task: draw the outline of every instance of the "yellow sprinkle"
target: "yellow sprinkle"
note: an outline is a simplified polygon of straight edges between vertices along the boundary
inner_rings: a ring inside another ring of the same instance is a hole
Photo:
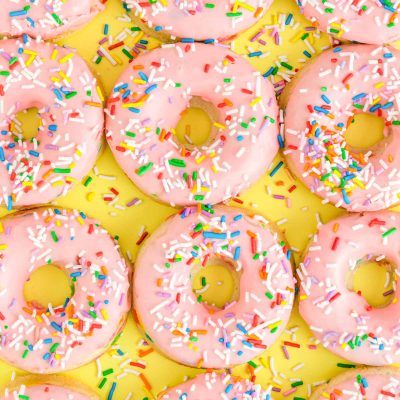
[[[384,86],[384,82],[380,82],[378,83],[377,83],[373,86],[376,88],[380,88]]]
[[[308,296],[303,294],[304,295],[301,295],[299,296],[300,300],[304,300],[308,298]]]
[[[101,101],[104,102],[105,98],[104,100],[104,96],[100,87],[98,86],[96,86],[96,91]]]
[[[200,156],[200,157],[196,159],[196,163],[199,164],[203,162],[206,157],[207,156],[204,155]]]
[[[221,129],[226,129],[226,126],[223,124],[216,122],[215,121],[213,125],[218,128]]]
[[[0,233],[3,233],[4,231],[4,227],[2,223],[0,221]]]
[[[52,186],[61,186],[65,183],[64,182],[60,180],[61,181],[58,181],[52,182]]]
[[[78,217],[77,220],[79,224],[84,225],[84,220],[80,217]]]
[[[63,71],[59,71],[59,75],[64,79],[67,81],[70,81],[70,79]]]
[[[147,83],[147,82],[141,79],[133,79],[133,82],[138,84],[142,84],[143,85]]]
[[[260,97],[258,97],[251,101],[250,106],[252,107],[258,103],[262,100],[262,99],[261,95]]]
[[[95,199],[95,192],[89,192],[86,197],[87,200],[91,202],[92,201]]]
[[[1,244],[0,246],[0,250],[4,250],[8,248],[8,245],[6,244]]]
[[[54,49],[52,53],[50,58],[52,59],[50,60],[54,60],[52,61],[56,60],[56,59],[58,55],[58,50],[56,49]]]
[[[107,313],[105,309],[101,309],[101,313],[104,319],[104,320],[108,320],[109,318]]]
[[[144,102],[138,102],[134,103],[126,103],[122,104],[122,108],[138,107],[142,107],[144,104]]]
[[[69,53],[69,54],[65,56],[59,60],[59,63],[62,64],[66,62],[72,58],[74,57],[74,53]]]
[[[102,103],[93,102],[89,101],[86,101],[85,104],[86,105],[90,106],[95,107],[101,108],[102,107]]]

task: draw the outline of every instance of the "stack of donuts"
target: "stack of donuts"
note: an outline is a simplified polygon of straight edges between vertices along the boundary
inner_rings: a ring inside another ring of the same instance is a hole
[[[129,312],[155,350],[180,364],[207,370],[182,384],[154,394],[158,400],[271,399],[277,397],[272,389],[234,375],[231,369],[269,351],[285,329],[295,303],[318,344],[361,367],[338,376],[314,390],[311,399],[387,399],[400,397],[400,371],[391,365],[400,361],[400,306],[396,281],[387,295],[392,297],[385,308],[373,308],[352,286],[348,276],[367,261],[385,266],[397,279],[400,262],[400,214],[386,210],[400,202],[400,52],[389,44],[400,37],[400,1],[373,0],[355,1],[297,0],[298,5],[315,28],[334,36],[333,45],[300,69],[277,99],[273,84],[247,61],[229,48],[231,41],[262,18],[272,4],[271,0],[177,1],[122,1],[124,8],[143,31],[161,41],[160,47],[133,57],[107,97],[89,66],[74,49],[57,45],[54,40],[81,27],[106,7],[103,0],[4,0],[0,12],[0,146],[0,205],[12,213],[0,221],[0,359],[30,374],[13,380],[0,394],[0,400],[100,399],[92,389],[61,374],[99,358],[123,329]],[[177,209],[143,244],[132,267],[122,254],[117,241],[96,220],[80,210],[59,207],[52,203],[82,181],[94,165],[105,140],[125,175],[145,194]],[[278,226],[261,214],[228,205],[230,200],[255,183],[270,169],[280,151],[293,174],[324,202],[345,210],[347,214],[319,227],[294,269],[293,253]],[[22,289],[35,271],[48,264],[56,265],[71,279],[72,295],[59,306],[27,300]],[[235,276],[232,298],[221,308],[203,299],[207,282],[197,291],[192,290],[195,274],[213,265],[222,265]],[[183,112],[192,106],[202,109],[211,119],[210,139],[200,145],[178,141],[176,127]],[[383,140],[367,150],[350,145],[345,134],[358,114],[372,114],[384,120]],[[26,139],[17,115],[34,107],[41,121],[35,138]]]

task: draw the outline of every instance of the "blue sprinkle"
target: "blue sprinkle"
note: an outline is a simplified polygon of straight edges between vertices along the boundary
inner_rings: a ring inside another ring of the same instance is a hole
[[[195,41],[195,39],[191,38],[182,38],[181,41],[183,43],[194,43]]]
[[[227,238],[227,234],[225,233],[220,233],[208,231],[204,231],[203,233],[203,237],[205,238],[216,239],[225,239]]]
[[[235,248],[234,255],[233,259],[236,261],[239,259],[240,255],[240,250],[241,250],[240,246],[238,246]]]
[[[154,84],[150,86],[145,90],[145,94],[148,94],[152,91],[156,89],[158,85],[156,84]]]
[[[273,177],[283,165],[284,164],[283,161],[280,161],[274,168],[270,173],[270,175],[269,173],[270,177]]]

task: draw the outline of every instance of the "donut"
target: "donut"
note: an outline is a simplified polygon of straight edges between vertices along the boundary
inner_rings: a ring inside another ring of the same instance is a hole
[[[311,395],[310,400],[341,399],[377,399],[382,400],[395,398],[400,396],[400,372],[398,368],[390,367],[376,367],[374,368],[363,368],[353,369],[347,372],[341,374],[329,381],[329,383],[319,386],[315,392]]]
[[[8,385],[4,391],[4,394],[0,394],[0,400],[12,400],[16,399],[37,400],[101,400],[94,392],[84,385],[76,381],[69,377],[59,375],[43,376],[28,375],[26,376],[17,378]]]
[[[133,289],[134,308],[136,319],[159,350],[168,357],[182,364],[190,366],[209,368],[223,368],[247,362],[261,353],[275,342],[287,323],[292,309],[294,293],[294,280],[290,261],[291,252],[270,222],[260,215],[249,216],[244,210],[221,206],[214,208],[204,206],[200,209],[196,207],[186,208],[166,221],[144,244],[139,253],[135,266]],[[195,292],[191,289],[193,278],[206,266],[222,265],[234,273],[234,293],[226,305],[220,308],[201,300],[208,284]]]
[[[91,169],[101,148],[104,119],[101,91],[87,65],[74,50],[47,43],[40,43],[26,39],[11,39],[0,41],[0,204],[6,205],[9,209],[47,203],[66,193],[75,183],[80,181]],[[18,113],[34,107],[38,109],[40,124],[36,137],[26,140],[18,130],[19,121],[17,117]]]
[[[397,0],[393,2],[382,0],[347,1],[339,0],[331,0],[328,2],[324,0],[297,0],[300,6],[302,11],[307,18],[313,22],[322,30],[337,37],[337,38],[371,44],[383,44],[395,41],[400,39],[399,4]]]
[[[309,245],[298,271],[300,279],[300,313],[319,342],[330,351],[355,363],[379,366],[400,362],[400,330],[399,319],[400,315],[399,288],[394,284],[393,290],[387,285],[387,291],[383,293],[388,299],[387,307],[379,308],[370,306],[364,298],[354,291],[352,273],[366,262],[376,262],[387,270],[389,279],[391,272],[396,279],[400,262],[400,214],[386,211],[361,214],[352,214],[334,220],[322,226]]]
[[[123,0],[124,6],[146,25],[159,37],[163,39],[168,39],[168,37],[198,40],[202,41],[210,39],[218,39],[222,40],[231,39],[239,33],[256,23],[265,13],[272,3],[272,0],[246,0],[244,3],[236,0],[226,0],[211,2],[187,1],[177,1],[145,2],[138,0]]]
[[[278,150],[277,107],[273,87],[241,57],[222,47],[200,44],[167,45],[147,53],[134,60],[118,80],[108,101],[106,121],[106,137],[117,161],[127,175],[141,190],[159,200],[174,205],[191,205],[203,202],[210,204],[232,197],[262,176],[271,163]],[[213,122],[210,140],[202,146],[181,145],[176,139],[175,128],[183,111],[191,105],[191,101],[208,113]]]
[[[400,85],[399,51],[389,47],[379,47],[372,45],[344,45],[323,52],[310,65],[306,66],[289,86],[285,88],[281,104],[285,111],[285,148],[284,153],[290,167],[303,181],[312,192],[323,198],[323,203],[328,202],[353,212],[376,211],[390,207],[399,201],[400,187],[400,107],[399,103]],[[384,139],[368,149],[354,148],[347,143],[345,136],[346,130],[353,121],[355,115],[365,113],[381,117],[384,121]]]
[[[4,36],[13,37],[19,36],[27,34],[35,38],[39,37],[46,40],[60,36],[80,27],[90,21],[96,14],[104,9],[104,6],[100,0],[70,0],[66,1],[60,0],[2,0],[2,7],[0,11],[0,35]]]
[[[269,391],[264,391],[261,386],[250,381],[237,378],[225,373],[210,372],[205,374],[201,374],[192,379],[185,382],[162,393],[158,396],[158,400],[201,400],[205,399],[210,400],[251,400],[255,399],[264,400],[270,399],[270,395]]]
[[[79,211],[56,208],[41,208],[35,210],[22,212],[6,217],[1,221],[0,308],[0,358],[15,367],[34,373],[52,373],[69,370],[83,365],[93,360],[102,354],[124,325],[130,305],[129,284],[129,270],[118,250],[118,246],[110,236],[97,222]],[[35,301],[26,301],[23,292],[24,283],[28,281],[32,273],[42,266],[50,263],[64,271],[72,285],[72,296],[61,305],[50,305],[43,307]]]

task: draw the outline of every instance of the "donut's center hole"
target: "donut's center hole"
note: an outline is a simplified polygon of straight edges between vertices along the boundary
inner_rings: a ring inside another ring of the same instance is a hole
[[[393,302],[395,295],[396,275],[394,272],[394,267],[392,263],[386,259],[382,260],[370,259],[362,259],[354,271],[350,273],[350,276],[348,280],[348,287],[351,291],[355,292],[364,298],[369,305],[374,308],[384,308]]]
[[[345,139],[348,145],[353,149],[357,151],[366,152],[377,145],[384,140],[384,119],[372,114],[365,113],[355,114],[349,121],[349,125],[345,133]]]
[[[29,277],[29,278],[24,285],[23,292],[25,301],[33,307],[39,309],[46,308],[50,305],[54,308],[64,305],[65,301],[73,295],[73,286],[70,279],[63,269],[56,265],[51,264],[47,264],[36,269]]]
[[[192,275],[192,289],[199,303],[217,308],[222,309],[227,305],[239,299],[239,284],[240,276],[234,269],[234,265],[224,260],[218,258],[214,258],[209,261],[206,266],[196,268]]]
[[[216,134],[216,128],[214,123],[218,121],[218,112],[212,103],[205,100],[200,97],[194,96],[191,100],[188,108],[181,113],[181,117],[175,129],[177,142],[189,149],[196,147],[207,146],[211,144],[215,138]]]
[[[14,135],[20,139],[24,139],[29,141],[36,137],[41,126],[42,126],[42,122],[38,108],[32,107],[19,112],[15,116],[12,120],[10,130]]]

